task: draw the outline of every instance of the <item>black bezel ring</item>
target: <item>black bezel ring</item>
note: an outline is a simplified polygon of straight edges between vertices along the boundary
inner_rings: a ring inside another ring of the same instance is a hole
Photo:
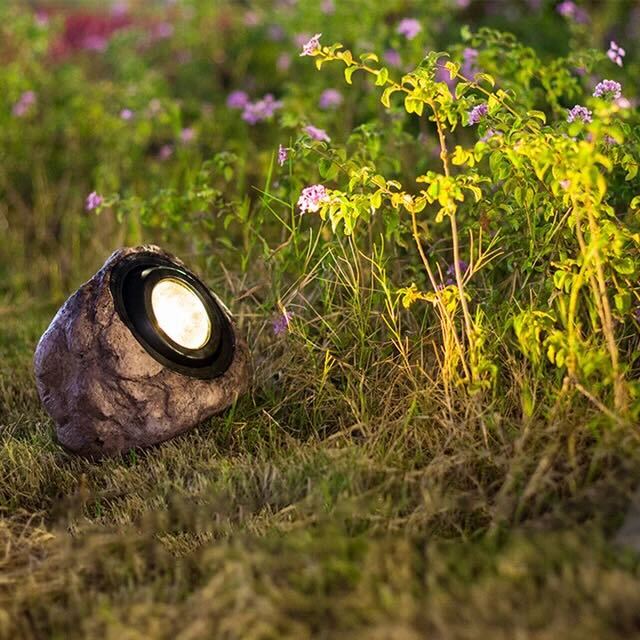
[[[144,349],[155,359],[168,368],[187,376],[203,379],[215,378],[225,373],[232,362],[235,349],[235,336],[228,316],[215,296],[202,281],[184,268],[157,254],[142,252],[126,256],[111,271],[110,288],[116,311],[121,319]],[[151,293],[156,282],[167,278],[176,280],[191,290],[202,302],[210,320],[211,328],[208,340],[200,349],[188,349],[172,340],[158,325],[151,304]]]

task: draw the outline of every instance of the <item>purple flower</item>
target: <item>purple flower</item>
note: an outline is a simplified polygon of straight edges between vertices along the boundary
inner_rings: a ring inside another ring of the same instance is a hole
[[[21,95],[19,99],[14,105],[12,110],[12,114],[16,117],[23,117],[37,101],[37,97],[35,92],[31,90],[28,90]]]
[[[569,179],[563,179],[565,180],[561,180],[559,183],[563,190],[567,190],[570,186],[571,182]]]
[[[180,133],[180,139],[182,143],[188,143],[194,140],[195,136],[195,131],[192,127],[188,127],[182,129]]]
[[[226,103],[229,108],[236,109],[244,109],[249,102],[249,98],[246,92],[241,90],[234,90],[228,95]]]
[[[396,30],[397,33],[404,36],[406,39],[411,40],[417,36],[422,30],[422,27],[419,21],[413,18],[403,18],[398,24]]]
[[[578,23],[585,23],[589,21],[589,17],[586,11],[571,0],[565,0],[556,6],[556,11],[562,16],[573,20]]]
[[[319,40],[322,35],[321,33],[317,33],[312,37],[302,46],[302,51],[299,56],[311,56],[320,49],[320,44]]]
[[[105,51],[107,47],[108,43],[108,39],[103,36],[99,35],[87,35],[84,39],[82,45],[85,50],[99,52]]]
[[[100,206],[103,202],[103,197],[94,191],[87,196],[85,204],[85,208],[88,212],[94,210]]]
[[[282,107],[282,102],[275,100],[272,94],[266,94],[263,98],[252,103],[251,102],[247,103],[243,110],[242,119],[251,125],[255,125],[257,123],[272,118],[276,111]]]
[[[621,84],[616,81],[605,79],[596,85],[593,95],[594,97],[598,97],[609,100],[616,100],[621,97],[621,92],[622,88]]]
[[[320,6],[321,11],[323,14],[328,15],[335,13],[335,5],[333,1],[334,0],[323,0]]]
[[[571,0],[565,0],[556,6],[556,11],[564,17],[572,17],[575,11],[576,7],[575,3]]]
[[[255,11],[250,10],[244,13],[244,22],[245,26],[251,27],[258,26],[261,21],[260,15]]]
[[[292,318],[294,314],[293,312],[289,312],[285,310],[282,314],[275,319],[272,324],[274,335],[281,335],[285,333],[288,329]]]
[[[454,284],[455,280],[455,265],[451,263],[448,267],[446,271],[446,277],[447,275],[446,284],[449,285]],[[461,259],[458,263],[461,273],[464,275],[468,268],[468,263]]]
[[[467,46],[463,51],[463,63],[461,68],[461,72],[464,77],[471,79],[473,79],[478,70],[477,67],[478,50]]]
[[[607,55],[611,61],[621,67],[624,65],[622,59],[626,54],[625,50],[621,47],[614,41],[611,40],[609,50],[607,51]]]
[[[39,27],[43,28],[49,25],[49,18],[46,12],[42,10],[37,10],[34,17],[35,22]]]
[[[285,33],[284,29],[278,24],[273,24],[268,27],[267,34],[270,41],[277,42],[284,40]]]
[[[475,106],[468,114],[469,122],[468,124],[471,125],[477,124],[487,115],[488,111],[488,106],[485,102]]]
[[[500,136],[503,134],[502,133],[490,128],[486,131],[485,135],[480,138],[481,143],[482,142],[487,142],[492,138],[496,136]]]
[[[116,17],[122,17],[127,15],[129,9],[128,4],[125,0],[121,0],[114,3],[111,8],[111,14]]]
[[[153,27],[153,37],[157,39],[166,39],[171,37],[174,32],[174,28],[172,24],[168,22],[162,22]]]
[[[584,123],[592,123],[592,112],[586,108],[580,105],[576,105],[568,111],[567,122],[571,123],[576,120],[580,120]]]
[[[283,166],[286,161],[288,157],[288,149],[284,147],[281,145],[279,145],[278,152],[278,165]]]
[[[290,68],[292,60],[290,54],[284,52],[280,53],[276,61],[276,67],[279,71],[286,72]]]
[[[166,160],[172,156],[173,154],[173,147],[168,144],[164,144],[160,149],[158,153],[158,157],[162,160]]]
[[[383,56],[386,63],[392,66],[398,67],[402,64],[402,60],[399,52],[393,49],[389,49],[385,51]]]
[[[303,130],[313,139],[319,141],[330,142],[330,138],[325,130],[316,127],[312,125],[306,125]]]
[[[303,189],[297,203],[301,213],[310,212],[316,213],[323,204],[327,202],[329,197],[326,188],[320,184],[316,184]]]
[[[121,110],[119,115],[122,120],[128,121],[132,119],[134,115],[133,111],[127,108]]]
[[[343,101],[343,96],[338,90],[330,88],[325,90],[321,95],[319,101],[319,107],[322,109],[328,109],[340,106]]]

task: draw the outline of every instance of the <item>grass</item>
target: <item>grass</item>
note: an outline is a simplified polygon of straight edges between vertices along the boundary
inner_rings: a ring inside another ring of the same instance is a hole
[[[429,375],[428,334],[423,327],[405,328],[410,334],[425,331],[425,340],[413,340],[406,364],[394,352],[364,288],[349,310],[336,266],[321,297],[332,328],[323,334],[324,314],[300,311],[290,335],[278,341],[240,304],[239,318],[255,349],[257,376],[253,394],[224,416],[214,418],[191,433],[156,448],[96,463],[69,455],[55,443],[51,422],[40,407],[31,376],[33,346],[55,310],[51,307],[5,310],[0,344],[0,638],[395,638],[630,638],[640,630],[640,557],[611,543],[612,535],[622,521],[627,500],[640,478],[637,438],[629,429],[615,427],[579,396],[538,403],[528,418],[517,406],[523,388],[530,384],[526,370],[515,362],[498,398],[451,403]]]

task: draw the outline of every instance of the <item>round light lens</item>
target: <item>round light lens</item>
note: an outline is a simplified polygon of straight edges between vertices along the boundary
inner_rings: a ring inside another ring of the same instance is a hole
[[[192,289],[177,279],[171,278],[165,278],[156,283],[151,292],[151,306],[157,322],[161,329],[175,342],[185,348],[193,350],[202,348],[208,341],[211,335],[211,322],[204,304]]]

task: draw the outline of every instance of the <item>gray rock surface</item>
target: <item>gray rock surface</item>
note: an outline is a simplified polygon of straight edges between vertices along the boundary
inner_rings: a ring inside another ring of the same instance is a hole
[[[235,323],[231,322],[236,335],[236,348],[231,366],[222,376],[209,380],[189,377],[166,368],[147,353],[120,318],[114,307],[109,285],[110,273],[114,266],[127,255],[140,251],[157,253],[184,267],[182,262],[154,245],[121,249],[112,254],[101,269],[65,302],[38,343],[34,359],[37,389],[44,406],[55,422],[58,439],[63,446],[77,453],[93,456],[114,455],[135,447],[154,445],[191,429],[209,417],[229,407],[239,395],[247,390],[251,375],[250,355],[246,343],[237,333]]]

